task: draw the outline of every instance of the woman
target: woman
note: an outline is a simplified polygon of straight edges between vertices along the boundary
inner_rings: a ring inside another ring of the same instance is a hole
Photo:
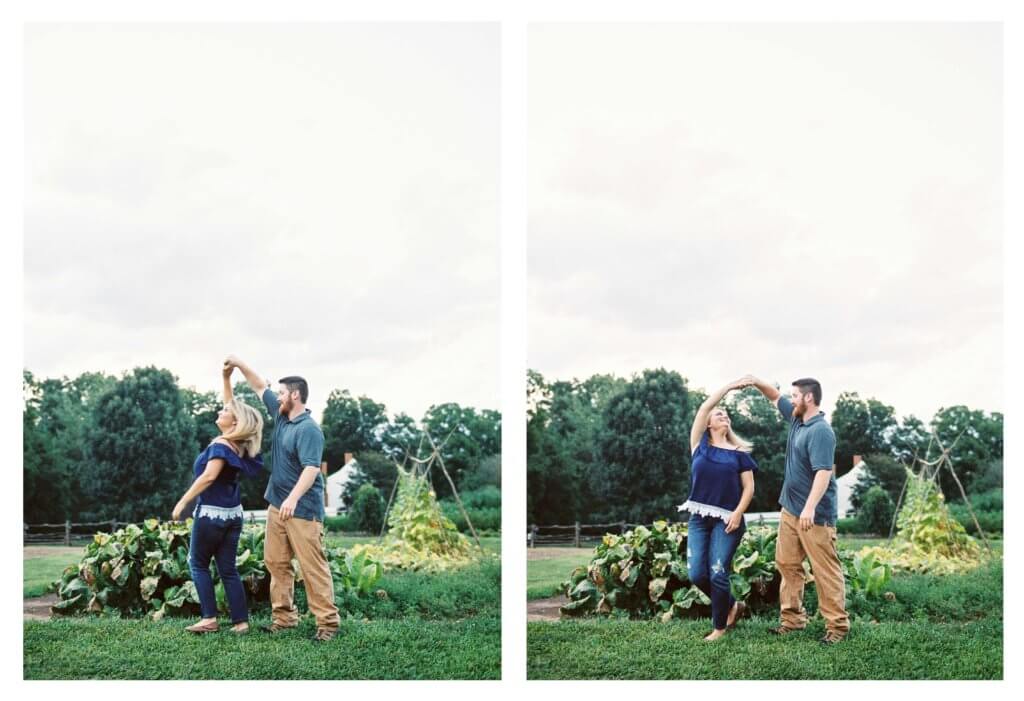
[[[240,635],[248,632],[248,613],[244,589],[236,567],[237,548],[242,528],[243,515],[239,482],[240,475],[255,477],[261,473],[263,466],[259,451],[261,446],[263,422],[261,414],[244,402],[234,400],[230,383],[232,367],[225,367],[222,372],[224,405],[215,422],[221,432],[197,458],[193,467],[196,480],[175,506],[172,518],[179,520],[190,502],[198,496],[195,509],[189,556],[190,569],[200,602],[202,619],[197,624],[187,627],[187,631],[198,634],[218,632],[216,595],[209,567],[211,559],[215,559],[218,572],[223,583],[233,624],[231,631]]]
[[[750,503],[754,490],[753,474],[758,467],[749,454],[751,445],[737,436],[732,430],[728,413],[717,405],[729,391],[749,386],[745,380],[737,380],[709,396],[697,411],[691,431],[691,490],[687,501],[678,508],[689,512],[687,551],[688,574],[691,581],[711,597],[713,631],[703,639],[710,642],[724,635],[744,612],[745,605],[731,597],[730,578],[733,557],[745,531],[743,515]]]

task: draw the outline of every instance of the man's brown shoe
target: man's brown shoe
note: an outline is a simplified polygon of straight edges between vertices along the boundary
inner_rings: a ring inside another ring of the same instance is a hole
[[[314,635],[311,637],[311,641],[315,643],[321,643],[331,641],[336,635],[338,630],[333,630],[321,628],[318,628]]]
[[[297,626],[282,626],[275,622],[268,625],[262,625],[259,630],[264,633],[275,634],[294,629]]]
[[[842,642],[845,638],[830,632],[825,634],[819,641],[822,645],[826,646],[830,646]]]

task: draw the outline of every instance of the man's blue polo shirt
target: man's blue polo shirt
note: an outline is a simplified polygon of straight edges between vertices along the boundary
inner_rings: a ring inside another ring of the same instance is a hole
[[[804,509],[812,487],[815,473],[819,470],[832,470],[834,466],[836,439],[831,426],[824,420],[824,411],[805,422],[794,414],[792,402],[785,396],[779,396],[778,409],[790,423],[787,443],[784,481],[779,501],[783,508],[798,517]],[[837,484],[833,473],[826,491],[815,509],[814,524],[834,526],[837,520]]]
[[[324,443],[323,433],[308,410],[292,419],[278,413],[280,404],[274,392],[269,387],[264,390],[262,399],[268,410],[274,425],[272,440],[272,471],[264,497],[273,506],[279,508],[295,486],[305,466],[320,467]],[[294,516],[307,520],[324,521],[324,483],[322,474],[318,474],[317,478],[309,489],[298,501]]]

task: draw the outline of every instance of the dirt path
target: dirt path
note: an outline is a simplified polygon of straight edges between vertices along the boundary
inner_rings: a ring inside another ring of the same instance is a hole
[[[52,593],[39,597],[29,598],[23,599],[24,607],[24,620],[50,620],[50,607],[59,601],[57,594]]]
[[[528,622],[541,621],[556,621],[560,620],[559,608],[567,603],[567,598],[563,595],[544,599],[531,600],[527,602],[527,618]]]

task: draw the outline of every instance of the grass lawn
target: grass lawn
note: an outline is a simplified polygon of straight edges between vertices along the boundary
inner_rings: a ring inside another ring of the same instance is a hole
[[[337,596],[342,616],[341,635],[330,643],[319,647],[307,640],[316,627],[313,619],[304,615],[298,630],[276,637],[255,633],[237,638],[226,632],[197,638],[181,630],[197,619],[131,620],[82,616],[24,623],[24,678],[31,679],[499,679],[501,670],[500,563],[493,559],[443,574],[389,571],[377,585],[388,593],[386,598]],[[57,554],[26,547],[26,592],[29,588],[29,571],[34,581],[47,582],[59,576],[63,567],[80,559],[80,548]],[[347,546],[374,539],[327,536],[329,546]],[[253,612],[251,626],[270,622],[265,608]],[[500,538],[482,539],[486,550],[500,553]]]
[[[51,582],[60,577],[64,568],[81,560],[83,547],[47,546],[28,546],[24,548],[23,561],[24,566],[23,577],[23,594],[24,598],[40,596]]]
[[[1000,556],[993,561],[969,573],[943,576],[903,574],[895,576],[886,588],[894,594],[893,600],[854,598],[848,608],[852,621],[851,635],[838,647],[825,648],[816,641],[824,634],[823,620],[814,615],[807,630],[791,638],[780,639],[766,633],[778,620],[773,614],[742,621],[737,629],[713,645],[700,640],[710,629],[709,619],[676,620],[668,623],[598,617],[527,624],[528,679],[1001,679],[1003,675],[1003,570]],[[575,566],[590,560],[589,550],[542,548],[530,552],[528,564],[528,599],[550,596]],[[882,543],[884,539],[840,538],[839,548],[852,549]],[[809,614],[816,610],[816,593],[812,584],[804,590]],[[1001,542],[994,549],[1001,555]]]
[[[711,645],[700,640],[711,629],[707,620],[674,621],[668,624],[647,621],[591,620],[528,624],[527,679],[1002,679],[1002,620],[995,619],[943,624],[926,621],[855,624],[850,637],[838,646],[827,648],[817,642],[824,630],[819,618],[795,638],[778,639],[765,631],[776,619],[747,619],[725,638]]]
[[[298,630],[271,636],[255,632],[238,638],[226,632],[198,637],[181,630],[187,621],[167,620],[157,623],[147,620],[81,619],[24,623],[24,679],[500,679],[500,619],[492,616],[457,620],[416,620],[342,621],[339,638],[318,646],[307,640],[315,628],[311,620],[303,621]],[[252,624],[269,622],[266,615],[253,619]]]

